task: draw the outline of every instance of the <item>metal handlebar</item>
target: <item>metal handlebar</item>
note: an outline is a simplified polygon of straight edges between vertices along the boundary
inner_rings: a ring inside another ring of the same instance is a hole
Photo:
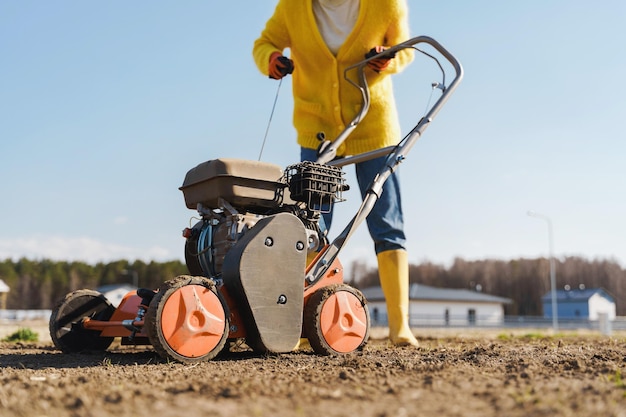
[[[427,36],[419,36],[389,48],[380,53],[365,59],[345,69],[344,78],[361,92],[362,100],[362,106],[359,112],[334,141],[327,141],[319,148],[323,150],[318,157],[317,162],[343,166],[353,163],[355,158],[359,158],[358,162],[389,154],[393,147],[375,151],[371,154],[342,158],[341,162],[331,162],[337,157],[337,149],[349,136],[368,113],[370,105],[370,98],[369,89],[365,73],[365,68],[370,61],[390,55],[395,54],[399,51],[423,43],[429,44],[434,48],[454,67],[456,75],[450,85],[443,87],[443,94],[424,117],[428,122],[432,121],[440,109],[445,103],[463,77],[463,70],[459,61],[437,41]],[[358,77],[356,82],[347,75],[355,69]],[[425,127],[420,130],[420,134],[424,131]],[[414,140],[409,147],[413,146]]]
[[[306,284],[311,285],[319,281],[336,258],[341,249],[357,228],[368,216],[381,193],[383,185],[399,164],[403,161],[410,150],[435,117],[457,87],[463,77],[463,69],[459,61],[451,53],[435,40],[426,36],[419,36],[389,48],[382,52],[347,68],[344,73],[344,78],[361,91],[363,102],[360,111],[334,141],[324,141],[320,147],[321,151],[316,162],[336,166],[343,166],[388,155],[387,162],[381,169],[370,186],[357,213],[338,237],[324,249],[322,254],[306,275]],[[369,61],[391,54],[407,48],[411,48],[420,43],[425,43],[432,46],[436,50],[452,65],[456,74],[449,86],[437,86],[442,90],[442,94],[408,135],[397,145],[353,156],[336,159],[337,149],[348,137],[367,114],[370,106],[370,97],[368,85],[365,75],[365,68]],[[348,78],[348,73],[356,69],[358,77],[356,82]]]

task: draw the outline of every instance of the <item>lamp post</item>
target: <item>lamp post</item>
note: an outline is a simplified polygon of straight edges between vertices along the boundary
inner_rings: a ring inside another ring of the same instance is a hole
[[[548,216],[538,213],[534,211],[528,211],[527,214],[532,217],[534,217],[545,220],[548,226],[549,251],[550,273],[551,295],[553,329],[556,334],[558,331],[558,321],[557,298],[556,294],[555,261],[553,254],[553,235],[552,224],[551,220]]]

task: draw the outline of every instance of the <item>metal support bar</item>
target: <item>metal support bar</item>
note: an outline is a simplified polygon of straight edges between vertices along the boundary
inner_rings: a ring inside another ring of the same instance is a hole
[[[419,36],[385,50],[384,54],[396,52],[423,43],[430,45],[440,53],[454,68],[456,75],[448,87],[442,89],[443,93],[413,130],[396,146],[374,151],[351,157],[335,160],[337,150],[368,112],[370,104],[370,98],[368,86],[364,71],[368,62],[379,57],[376,55],[347,68],[344,74],[345,79],[360,90],[363,99],[362,108],[353,120],[335,140],[322,146],[323,151],[316,162],[337,166],[341,166],[373,159],[380,156],[389,155],[388,162],[380,171],[367,192],[357,213],[338,237],[324,249],[322,254],[306,275],[306,279],[309,284],[313,284],[323,277],[325,272],[337,257],[341,249],[359,226],[368,216],[377,200],[384,183],[404,159],[413,146],[435,117],[457,87],[463,77],[463,69],[459,61],[439,43],[430,37]],[[348,72],[357,70],[358,81],[353,81],[348,76]]]

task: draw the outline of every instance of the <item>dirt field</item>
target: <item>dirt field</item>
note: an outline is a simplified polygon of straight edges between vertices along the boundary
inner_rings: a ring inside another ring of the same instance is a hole
[[[567,334],[551,336],[538,333],[478,332],[416,330],[421,345],[419,349],[389,347],[383,337],[385,329],[373,329],[373,337],[363,352],[337,357],[324,357],[305,352],[262,357],[247,351],[234,353],[210,362],[192,366],[162,361],[149,349],[114,346],[107,353],[66,355],[53,350],[44,326],[34,327],[41,335],[41,342],[30,344],[0,343],[0,413],[3,417],[24,416],[94,416],[135,417],[149,415],[166,417],[225,416],[316,416],[395,416],[626,416],[626,335],[615,334],[610,338],[594,334]],[[1,325],[0,338],[14,329]]]

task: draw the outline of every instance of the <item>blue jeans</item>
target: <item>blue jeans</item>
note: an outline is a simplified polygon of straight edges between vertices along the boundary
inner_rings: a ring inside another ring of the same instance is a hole
[[[383,186],[383,191],[366,220],[369,232],[374,242],[376,254],[388,250],[405,249],[406,240],[401,202],[400,183],[398,169],[387,180]],[[362,198],[366,195],[367,190],[385,162],[388,157],[384,156],[375,159],[355,164],[357,180]],[[318,152],[314,149],[301,148],[301,161],[316,161]],[[329,229],[332,221],[332,212],[323,215],[323,219],[327,229]]]

